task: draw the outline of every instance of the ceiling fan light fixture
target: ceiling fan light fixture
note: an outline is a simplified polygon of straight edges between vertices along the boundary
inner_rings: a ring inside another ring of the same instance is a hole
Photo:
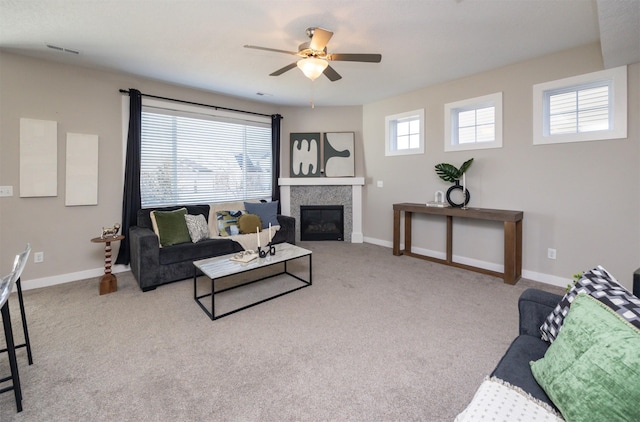
[[[313,81],[321,75],[328,66],[328,60],[312,57],[302,59],[297,62],[297,66],[300,68],[304,75]]]

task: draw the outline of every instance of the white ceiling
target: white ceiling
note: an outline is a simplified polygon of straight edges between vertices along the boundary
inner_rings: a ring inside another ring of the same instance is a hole
[[[569,48],[598,41],[606,32],[608,46],[603,52],[606,64],[609,50],[616,65],[640,61],[634,54],[640,51],[640,0],[464,0],[137,0],[0,0],[0,48],[6,51],[84,66],[115,70],[205,90],[283,105],[307,105],[312,97],[317,106],[365,104],[401,93]],[[298,44],[308,41],[304,29],[313,26],[322,27],[335,32],[328,45],[328,53],[381,53],[382,63],[331,62],[332,67],[344,77],[333,83],[323,76],[312,83],[296,68],[277,77],[268,76],[274,71],[294,61],[296,56],[242,48],[245,43],[296,52]],[[76,51],[78,55],[46,48],[46,43]]]

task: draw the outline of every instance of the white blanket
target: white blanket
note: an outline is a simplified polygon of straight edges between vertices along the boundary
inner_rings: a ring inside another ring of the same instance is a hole
[[[495,377],[485,379],[476,392],[471,402],[464,411],[456,417],[455,422],[489,421],[494,422],[533,421],[548,422],[556,422],[564,420],[547,404],[536,399],[521,389]]]
[[[254,233],[246,234],[232,235],[223,238],[231,239],[239,243],[245,250],[257,250],[258,244],[258,237],[255,232]],[[269,228],[262,230],[259,234],[260,241],[260,245],[264,248],[269,243],[271,239],[269,236]],[[280,229],[280,226],[271,226],[271,235],[275,236],[276,232]]]

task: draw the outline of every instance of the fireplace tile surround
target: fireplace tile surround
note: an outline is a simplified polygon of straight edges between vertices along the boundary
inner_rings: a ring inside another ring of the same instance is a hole
[[[313,178],[280,178],[278,182],[280,187],[281,201],[281,213],[296,218],[296,240],[300,240],[300,205],[344,205],[344,242],[363,243],[362,222],[362,187],[364,183],[364,177],[327,178],[321,177]]]

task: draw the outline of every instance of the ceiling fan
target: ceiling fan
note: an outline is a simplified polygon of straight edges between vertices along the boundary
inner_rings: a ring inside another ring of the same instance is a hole
[[[278,76],[298,66],[309,79],[314,80],[324,73],[330,81],[336,81],[342,78],[328,63],[330,61],[344,61],[378,63],[381,61],[381,54],[350,54],[328,53],[326,45],[334,33],[325,29],[314,27],[306,28],[306,33],[311,41],[300,44],[297,52],[293,52],[284,50],[250,45],[246,45],[243,47],[248,48],[282,53],[296,55],[302,58],[270,74],[270,76]]]

